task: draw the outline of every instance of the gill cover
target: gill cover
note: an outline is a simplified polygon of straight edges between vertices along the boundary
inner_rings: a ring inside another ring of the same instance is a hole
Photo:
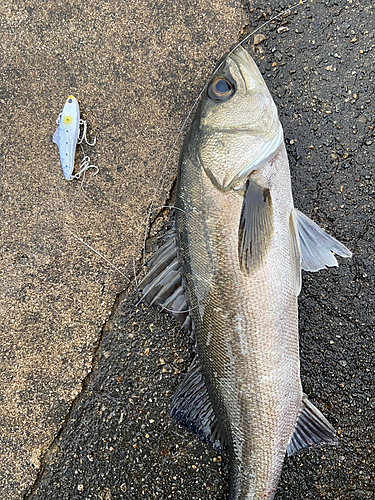
[[[271,158],[283,141],[283,134],[276,107],[260,73],[255,63],[246,51],[239,46],[232,54],[225,58],[214,74],[208,85],[206,94],[201,101],[199,109],[195,117],[197,132],[195,136],[196,157],[199,163],[215,186],[219,189],[226,191],[241,184],[251,171],[259,168]]]

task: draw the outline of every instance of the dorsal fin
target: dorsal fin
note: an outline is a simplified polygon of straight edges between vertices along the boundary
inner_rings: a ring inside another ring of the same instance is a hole
[[[287,453],[289,457],[301,449],[320,444],[337,444],[336,432],[333,427],[323,415],[308,399],[306,395],[303,395],[301,411],[298,417],[295,429],[287,448]]]
[[[224,440],[221,434],[217,420],[202,376],[198,356],[196,356],[189,369],[183,381],[177,389],[173,397],[170,408],[170,414],[178,423],[194,433],[204,442],[211,445],[216,448],[224,445]]]
[[[186,297],[178,259],[176,232],[174,227],[163,236],[165,242],[162,247],[157,250],[147,262],[149,269],[148,273],[138,285],[138,289],[142,292],[143,298],[147,304],[151,305],[156,304],[173,313],[176,318],[181,324],[184,331],[191,331],[191,323],[188,311],[189,307]]]

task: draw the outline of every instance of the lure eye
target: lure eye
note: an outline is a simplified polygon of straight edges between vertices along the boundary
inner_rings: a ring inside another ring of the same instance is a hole
[[[208,89],[208,97],[214,101],[224,101],[229,99],[233,95],[235,91],[235,87],[233,83],[226,79],[222,77],[221,78],[217,78],[212,81]]]
[[[68,103],[72,103],[72,99],[70,97],[68,100]]]

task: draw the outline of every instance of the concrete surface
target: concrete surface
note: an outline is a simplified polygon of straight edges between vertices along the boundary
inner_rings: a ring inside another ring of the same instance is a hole
[[[176,170],[177,150],[162,175],[162,187],[155,192],[166,158],[182,121],[219,56],[248,29],[255,28],[285,7],[277,2],[199,2],[92,2],[8,3],[0,7],[2,65],[0,131],[2,223],[1,228],[1,376],[0,497],[6,499],[134,499],[168,498],[185,500],[227,499],[228,475],[225,456],[207,449],[193,436],[177,426],[167,415],[170,398],[190,363],[189,343],[166,313],[144,308],[130,283],[68,232],[73,231],[131,278],[133,255],[137,263],[141,256],[147,206],[163,206],[169,199]],[[372,165],[375,147],[374,118],[375,41],[373,0],[316,0],[292,10],[292,14],[260,31],[267,37],[259,46],[248,46],[262,72],[279,109],[289,154],[296,206],[350,247],[355,255],[350,262],[341,260],[339,268],[312,275],[305,273],[300,302],[301,371],[304,390],[340,432],[338,448],[318,448],[286,460],[276,499],[375,499],[374,378],[374,194]],[[80,182],[68,183],[63,178],[56,147],[50,142],[55,120],[69,92],[77,96],[91,135],[97,135],[97,145],[87,151],[101,170],[96,178],[89,174],[80,190]],[[168,214],[164,212],[150,229],[153,237],[162,226]]]

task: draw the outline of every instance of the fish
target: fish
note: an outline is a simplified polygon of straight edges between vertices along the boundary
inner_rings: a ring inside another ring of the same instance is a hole
[[[298,321],[298,298],[301,288],[301,270],[315,271],[339,264],[334,254],[347,258],[352,255],[349,249],[325,232],[313,221],[294,207],[288,158],[277,108],[257,66],[246,50],[238,46],[219,62],[201,98],[181,152],[178,170],[175,216],[171,229],[166,233],[163,244],[148,261],[148,272],[138,286],[147,304],[157,304],[174,313],[185,331],[190,332],[195,342],[195,357],[184,379],[172,397],[170,414],[180,424],[214,447],[223,446],[228,452],[230,475],[229,500],[273,500],[285,457],[316,444],[337,444],[336,430],[303,393],[300,376]]]
[[[97,166],[90,164],[90,158],[85,155],[80,165],[80,170],[77,174],[73,175],[75,153],[77,144],[81,144],[85,138],[86,143],[92,146],[96,144],[96,137],[92,143],[87,142],[86,133],[87,123],[80,118],[80,113],[78,101],[73,95],[69,95],[65,103],[62,111],[56,121],[58,126],[53,136],[52,141],[58,145],[61,163],[66,181],[80,178],[83,172],[89,168],[96,168],[95,176],[99,170]],[[80,136],[80,125],[84,127],[81,139]]]

